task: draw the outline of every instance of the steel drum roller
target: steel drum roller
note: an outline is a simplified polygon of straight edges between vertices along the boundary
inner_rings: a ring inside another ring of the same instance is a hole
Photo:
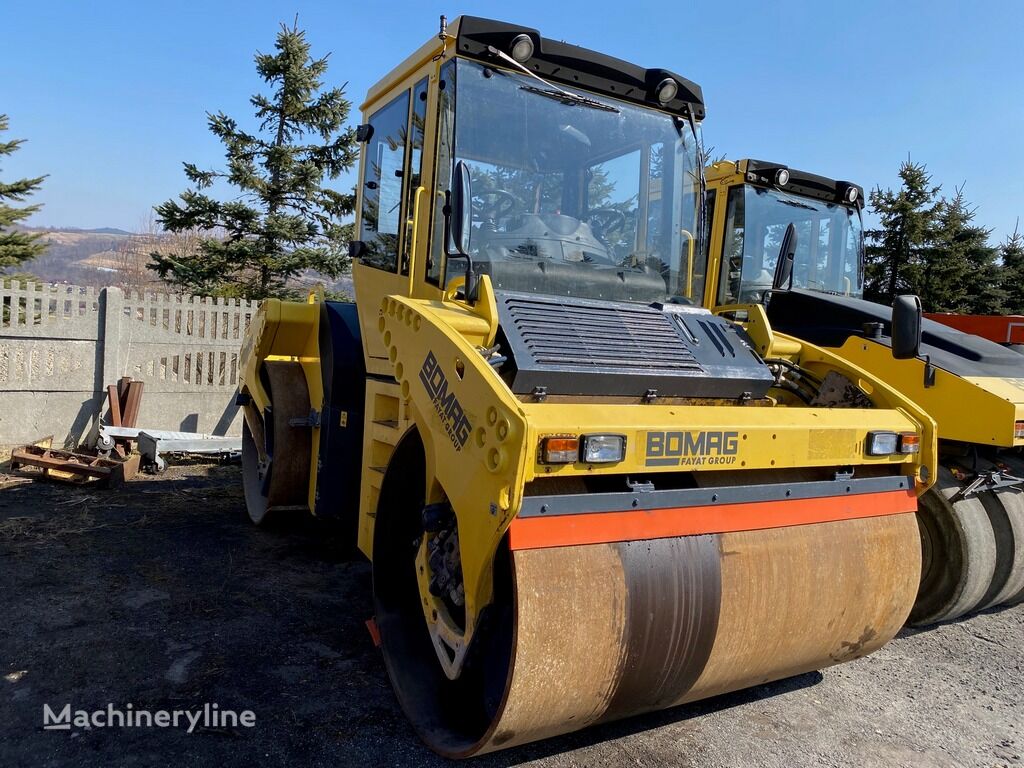
[[[914,514],[901,514],[762,530],[612,543],[519,550],[508,553],[508,620],[496,623],[489,650],[477,662],[478,683],[467,680],[452,684],[429,672],[430,654],[416,652],[418,663],[410,663],[412,614],[403,622],[380,612],[385,655],[399,699],[420,734],[433,749],[448,756],[462,757],[533,741],[642,712],[660,709],[817,669],[868,654],[892,638],[904,622],[914,602],[920,576],[920,546]],[[396,643],[395,632],[405,629],[405,637]]]

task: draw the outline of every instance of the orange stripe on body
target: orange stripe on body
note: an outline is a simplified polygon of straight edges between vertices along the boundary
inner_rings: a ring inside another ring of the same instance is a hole
[[[897,490],[877,493],[816,498],[645,510],[638,510],[515,518],[509,528],[509,547],[518,550],[629,541],[775,528],[913,512],[917,510],[917,498],[913,490]]]

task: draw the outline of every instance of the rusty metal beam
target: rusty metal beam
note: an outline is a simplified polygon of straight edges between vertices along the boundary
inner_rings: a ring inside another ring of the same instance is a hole
[[[117,385],[108,385],[107,389],[108,397],[108,402],[110,410],[110,422],[112,426],[122,427],[122,422],[121,405]]]
[[[138,418],[144,386],[144,383],[140,381],[132,381],[128,384],[122,416],[122,426],[130,427],[134,427]]]

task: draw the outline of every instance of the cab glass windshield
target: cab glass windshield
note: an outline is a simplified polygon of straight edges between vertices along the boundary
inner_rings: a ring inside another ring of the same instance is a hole
[[[863,277],[861,272],[862,224],[859,211],[855,208],[747,185],[737,185],[729,191],[718,300],[719,304],[760,302],[772,285],[775,267],[786,228],[791,222],[796,227],[797,239],[793,273],[793,287],[828,293],[862,297]]]
[[[472,189],[472,226],[469,250],[476,272],[489,275],[495,289],[640,302],[701,300],[705,271],[694,237],[699,196],[695,144],[687,122],[671,115],[582,92],[573,98],[558,87],[518,73],[487,68],[472,61],[457,61],[453,162],[464,161],[470,170]],[[458,276],[462,262],[449,255],[447,279]]]

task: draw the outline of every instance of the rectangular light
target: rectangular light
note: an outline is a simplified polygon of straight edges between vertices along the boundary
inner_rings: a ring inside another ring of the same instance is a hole
[[[543,464],[556,464],[575,463],[579,456],[579,437],[553,436],[540,439],[540,459]]]
[[[867,454],[871,456],[882,456],[891,455],[897,453],[899,445],[899,435],[894,432],[889,432],[877,431],[875,432],[869,432],[867,436],[866,447]]]
[[[916,454],[920,452],[920,436],[916,433],[902,433],[899,437],[899,453],[904,454]]]
[[[1015,426],[1014,435],[1015,439],[1024,439],[1024,421],[1016,421]]]
[[[581,454],[583,463],[613,463],[622,461],[625,456],[626,437],[622,435],[602,434],[595,435],[583,435],[582,440],[582,450]]]

